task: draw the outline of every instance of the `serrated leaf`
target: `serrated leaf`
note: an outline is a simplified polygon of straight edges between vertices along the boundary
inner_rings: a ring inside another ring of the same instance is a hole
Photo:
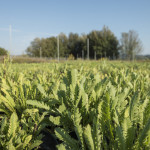
[[[65,146],[62,144],[56,146],[58,150],[66,150]]]
[[[8,134],[9,138],[11,135],[15,135],[15,132],[17,128],[17,124],[18,118],[17,114],[15,112],[13,113],[12,114],[10,118],[10,122],[9,125]]]
[[[65,144],[68,144],[71,148],[78,149],[78,145],[77,144],[78,142],[69,135],[64,129],[60,128],[55,128],[55,133],[56,135],[60,140],[65,142]]]
[[[54,125],[60,125],[60,116],[56,117],[50,116],[49,119]]]
[[[30,135],[26,137],[23,144],[23,148],[24,148],[28,145],[32,138],[32,135]]]
[[[42,92],[43,96],[48,97],[48,96],[41,84],[38,84],[37,87],[41,94]]]
[[[93,150],[94,150],[94,144],[91,131],[91,126],[89,124],[85,127],[84,134],[85,139],[87,146],[88,144],[88,149]]]
[[[42,141],[40,140],[35,140],[33,144],[31,144],[29,150],[33,150],[35,148],[39,147],[42,143]]]
[[[16,150],[16,149],[12,143],[9,143],[8,148],[8,150]]]
[[[50,110],[50,107],[45,103],[41,101],[33,100],[28,100],[25,102],[29,105],[35,106],[39,108],[45,109],[46,110]]]

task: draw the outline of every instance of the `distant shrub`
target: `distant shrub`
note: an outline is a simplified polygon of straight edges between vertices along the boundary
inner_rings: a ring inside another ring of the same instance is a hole
[[[99,61],[110,60],[107,58],[103,57],[99,59]]]
[[[68,58],[68,60],[74,60],[75,59],[73,55],[71,53]]]

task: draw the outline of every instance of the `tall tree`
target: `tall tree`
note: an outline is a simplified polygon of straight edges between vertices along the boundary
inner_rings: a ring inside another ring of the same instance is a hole
[[[60,33],[59,36],[59,43],[60,53],[60,57],[66,57],[67,56],[69,52],[68,45],[68,40],[67,36],[63,33]]]
[[[35,38],[30,44],[30,45],[26,50],[27,54],[30,56],[38,56],[39,58],[40,54],[41,40],[40,38]]]
[[[29,56],[41,57],[40,56],[40,52],[43,58],[44,57],[56,57],[57,53],[57,41],[56,37],[52,37],[48,38],[41,38],[43,39],[36,38],[31,42],[29,47],[28,47],[26,51]],[[41,49],[41,53],[40,51]]]
[[[104,57],[106,57],[104,56],[113,58],[114,54],[117,58],[118,56],[118,47],[119,43],[117,39],[114,34],[113,34],[109,28],[104,26],[102,30],[100,31],[93,31],[88,34],[88,37],[90,41],[90,57],[93,58],[94,58],[94,53],[96,52],[98,58],[100,58],[100,56]]]
[[[57,38],[55,37],[51,37],[49,38],[43,39],[41,42],[42,56],[45,57],[56,57],[57,55]]]
[[[78,57],[83,58],[85,58],[87,54],[87,35],[85,34],[81,34],[81,35],[78,40]]]
[[[127,34],[126,32],[122,33],[120,43],[121,41],[121,50],[120,52],[123,58],[124,56],[127,59],[133,60],[135,56],[136,55],[140,53],[140,51],[141,53],[143,49],[141,40],[140,40],[137,32],[133,30],[130,30]]]
[[[76,33],[70,33],[68,39],[68,46],[69,54],[73,54],[75,58],[76,56],[77,58],[77,54],[78,54],[80,50],[79,47],[79,35]]]

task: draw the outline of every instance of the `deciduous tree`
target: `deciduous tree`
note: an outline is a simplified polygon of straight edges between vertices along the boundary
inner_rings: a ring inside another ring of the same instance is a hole
[[[133,60],[135,55],[139,54],[143,49],[141,40],[140,39],[137,32],[133,30],[130,30],[128,33],[124,32],[123,34],[122,32],[120,43],[121,41],[121,52],[120,50],[121,55],[127,59]]]

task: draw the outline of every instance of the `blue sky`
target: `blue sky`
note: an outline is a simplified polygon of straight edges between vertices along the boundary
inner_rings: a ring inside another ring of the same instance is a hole
[[[30,44],[33,39],[37,37],[42,38],[48,37],[53,35],[55,36],[61,32],[67,34],[71,32],[82,33],[88,33],[92,30],[101,30],[104,25],[108,26],[119,40],[122,32],[128,32],[129,30],[133,30],[137,31],[141,40],[143,44],[144,49],[143,54],[150,54],[150,0],[23,0],[0,0],[0,46],[9,50],[11,54],[15,55],[24,54],[25,50]],[[12,27],[12,46],[10,46],[9,29],[9,25],[13,26]]]

